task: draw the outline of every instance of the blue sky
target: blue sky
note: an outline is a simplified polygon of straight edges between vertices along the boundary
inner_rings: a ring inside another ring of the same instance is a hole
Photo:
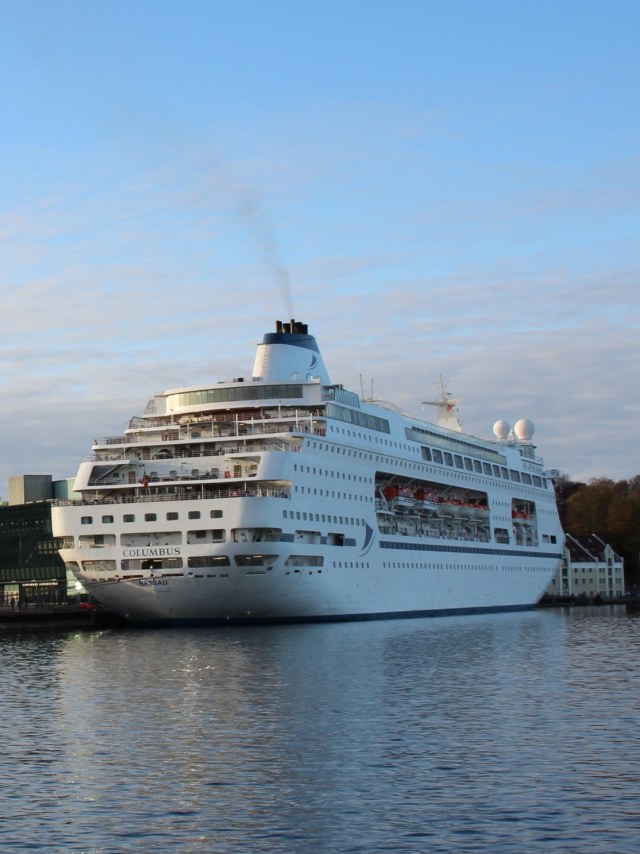
[[[581,481],[605,475],[619,480],[639,474],[640,82],[640,4],[636,2],[545,2],[254,0],[222,2],[0,0],[0,225],[2,332],[0,495],[10,474],[43,472],[70,477],[96,436],[117,434],[156,390],[250,374],[256,344],[277,318],[301,318],[316,333],[333,380],[359,391],[361,384],[419,416],[442,374],[460,397],[464,428],[485,437],[497,418],[534,420],[538,447],[547,464]]]

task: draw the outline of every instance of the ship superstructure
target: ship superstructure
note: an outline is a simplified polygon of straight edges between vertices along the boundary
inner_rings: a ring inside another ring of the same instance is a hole
[[[513,427],[497,421],[494,441],[465,434],[453,410],[457,401],[444,393],[438,402],[439,425],[420,420],[387,404],[369,401],[331,382],[315,339],[303,323],[281,321],[258,345],[252,376],[154,395],[143,415],[132,419],[122,435],[95,440],[91,460],[81,463],[74,486],[82,501],[57,502],[52,510],[54,536],[63,538],[62,558],[85,588],[107,608],[134,621],[180,623],[349,619],[524,608],[535,604],[560,563],[563,539],[553,489],[532,443],[533,425],[524,419]]]

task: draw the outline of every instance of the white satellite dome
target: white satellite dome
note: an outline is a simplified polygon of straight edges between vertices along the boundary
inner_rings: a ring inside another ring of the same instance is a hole
[[[530,441],[534,435],[535,429],[534,423],[527,418],[518,420],[514,426],[514,431],[517,438],[522,441]]]
[[[511,425],[505,419],[500,419],[494,423],[493,428],[493,432],[496,438],[503,440],[507,439],[511,430]]]

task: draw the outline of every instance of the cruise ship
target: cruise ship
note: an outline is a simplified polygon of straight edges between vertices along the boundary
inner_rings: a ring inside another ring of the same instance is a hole
[[[388,618],[521,609],[534,607],[560,563],[564,538],[557,511],[553,485],[532,442],[533,423],[496,421],[493,438],[478,438],[463,432],[457,414],[457,399],[448,395],[443,385],[432,422],[420,419],[388,403],[368,399],[331,381],[318,346],[307,325],[294,320],[277,323],[258,345],[251,377],[170,390],[155,395],[120,435],[95,440],[90,458],[80,464],[73,489],[81,499],[55,502],[52,511],[53,535],[62,539],[61,557],[86,590],[106,608],[133,622],[152,624],[223,624]]]

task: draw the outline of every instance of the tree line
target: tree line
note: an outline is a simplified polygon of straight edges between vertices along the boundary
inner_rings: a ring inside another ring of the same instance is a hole
[[[626,589],[640,588],[640,475],[618,482],[605,478],[592,479],[588,484],[572,481],[565,475],[561,475],[554,483],[559,513],[564,530],[578,538],[595,534],[607,543],[624,559]]]

